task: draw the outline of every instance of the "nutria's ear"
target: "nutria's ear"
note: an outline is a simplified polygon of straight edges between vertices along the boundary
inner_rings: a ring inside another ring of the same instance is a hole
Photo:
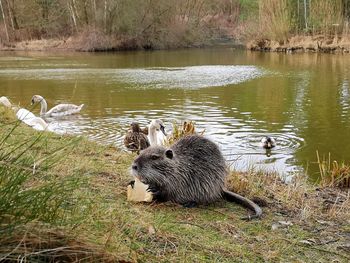
[[[173,151],[171,149],[167,149],[169,150],[166,150],[165,154],[167,158],[172,159],[173,157]]]

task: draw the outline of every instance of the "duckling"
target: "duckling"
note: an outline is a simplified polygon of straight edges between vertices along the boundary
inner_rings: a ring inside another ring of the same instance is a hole
[[[79,113],[85,104],[78,105],[70,104],[60,104],[55,106],[48,111],[47,110],[47,103],[45,99],[41,96],[39,95],[35,95],[32,97],[31,104],[37,103],[37,102],[41,104],[40,116],[43,117],[57,117],[69,115]]]
[[[269,136],[265,136],[265,137],[261,139],[262,147],[266,149],[271,149],[275,147],[276,146],[276,142],[275,139]]]
[[[150,146],[150,143],[147,137],[142,131],[138,123],[134,121],[131,125],[131,130],[129,130],[125,136],[124,140],[124,144],[128,150],[139,153],[139,151],[145,149]]]

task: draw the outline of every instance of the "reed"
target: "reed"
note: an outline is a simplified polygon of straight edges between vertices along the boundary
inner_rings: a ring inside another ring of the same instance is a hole
[[[61,228],[54,228],[49,225],[36,222],[27,225],[18,227],[8,234],[0,239],[0,261],[11,262],[118,262],[117,258],[100,247],[88,242],[83,239],[78,239],[73,237]]]
[[[350,188],[350,165],[343,162],[340,164],[335,160],[331,161],[331,155],[329,152],[327,158],[325,156],[321,159],[318,151],[316,151],[317,161],[319,167],[320,177],[320,182],[319,182],[322,187],[333,187],[346,188]]]
[[[290,33],[291,29],[291,15],[289,7],[287,0],[259,0],[259,19],[260,29],[266,37],[278,41],[286,41]]]
[[[342,0],[323,0],[321,1],[311,1],[309,8],[309,15],[308,20],[313,34],[318,34],[333,35],[340,32],[342,28],[344,20],[342,6]]]
[[[196,134],[203,135],[205,131],[205,130],[198,132],[196,131],[195,122],[191,121],[185,121],[181,123],[174,122],[172,123],[172,127],[173,127],[171,135],[168,137],[167,138],[165,142],[166,145],[171,145],[175,143],[176,141],[185,136]]]
[[[0,230],[12,229],[18,225],[39,219],[44,222],[52,223],[60,219],[60,209],[63,204],[70,201],[66,196],[80,186],[80,181],[73,176],[69,178],[61,179],[52,177],[46,172],[57,163],[63,155],[62,151],[76,144],[77,139],[63,146],[56,148],[43,157],[36,154],[35,147],[41,147],[46,143],[46,139],[43,133],[39,133],[35,137],[27,139],[19,143],[12,143],[11,138],[15,130],[18,126],[18,121],[11,130],[0,139],[0,223]],[[39,181],[45,177],[46,180]]]

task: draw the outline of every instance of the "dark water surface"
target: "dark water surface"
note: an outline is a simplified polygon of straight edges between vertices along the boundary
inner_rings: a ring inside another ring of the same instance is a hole
[[[27,107],[33,94],[39,94],[45,97],[50,108],[59,103],[68,102],[78,104],[84,103],[85,107],[80,115],[54,120],[61,129],[69,133],[82,134],[96,141],[122,146],[122,139],[130,123],[135,120],[145,125],[152,119],[159,118],[165,122],[170,132],[172,121],[189,119],[195,121],[199,130],[205,129],[205,134],[217,142],[234,167],[241,170],[250,169],[252,166],[275,171],[288,175],[295,172],[304,171],[313,176],[317,176],[316,150],[323,154],[330,152],[332,157],[338,161],[350,159],[350,94],[349,86],[350,68],[350,55],[253,53],[229,48],[194,49],[171,51],[103,53],[96,54],[86,53],[40,53],[12,52],[0,53],[0,96],[5,95],[15,103],[20,103],[23,107]],[[259,144],[263,135],[271,135],[275,137],[278,144],[269,157]],[[35,108],[34,113],[39,114],[39,108]]]

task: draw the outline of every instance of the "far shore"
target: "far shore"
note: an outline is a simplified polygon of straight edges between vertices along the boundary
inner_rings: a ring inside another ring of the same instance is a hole
[[[89,43],[78,38],[72,37],[64,39],[43,39],[23,41],[18,42],[0,43],[0,51],[62,51],[85,52],[109,52],[126,51],[149,50],[170,50],[186,48],[192,48],[215,47],[221,46],[238,47],[245,48],[244,44],[236,41],[230,38],[214,39],[211,40],[206,43],[200,43],[188,45],[182,45],[170,46],[166,48],[161,48],[146,46],[134,43],[132,40],[122,40],[110,39],[104,43]]]
[[[298,53],[325,53],[348,54],[350,53],[350,36],[340,36],[326,37],[322,35],[317,36],[295,36],[283,41],[279,41],[268,39],[258,39],[242,42],[244,43],[238,42],[232,39],[228,39],[216,41],[214,40],[211,44],[201,45],[182,46],[170,47],[167,49],[190,48],[199,48],[204,47],[219,46],[223,45],[228,46],[240,46],[252,51],[267,52]],[[87,44],[86,42],[82,43],[80,40],[73,37],[71,37],[64,39],[45,39],[16,42],[6,43],[0,43],[0,51],[62,51],[85,52],[112,52],[119,51],[142,50],[154,50],[150,47],[143,47],[138,45],[134,45],[131,41],[110,41],[105,45],[94,45],[94,43]]]
[[[350,53],[350,36],[336,36],[328,37],[321,35],[317,35],[315,36],[294,36],[284,41],[278,41],[267,39],[262,39],[249,41],[246,45],[247,49],[254,51],[273,52],[296,53],[335,53],[339,53],[346,54]]]

